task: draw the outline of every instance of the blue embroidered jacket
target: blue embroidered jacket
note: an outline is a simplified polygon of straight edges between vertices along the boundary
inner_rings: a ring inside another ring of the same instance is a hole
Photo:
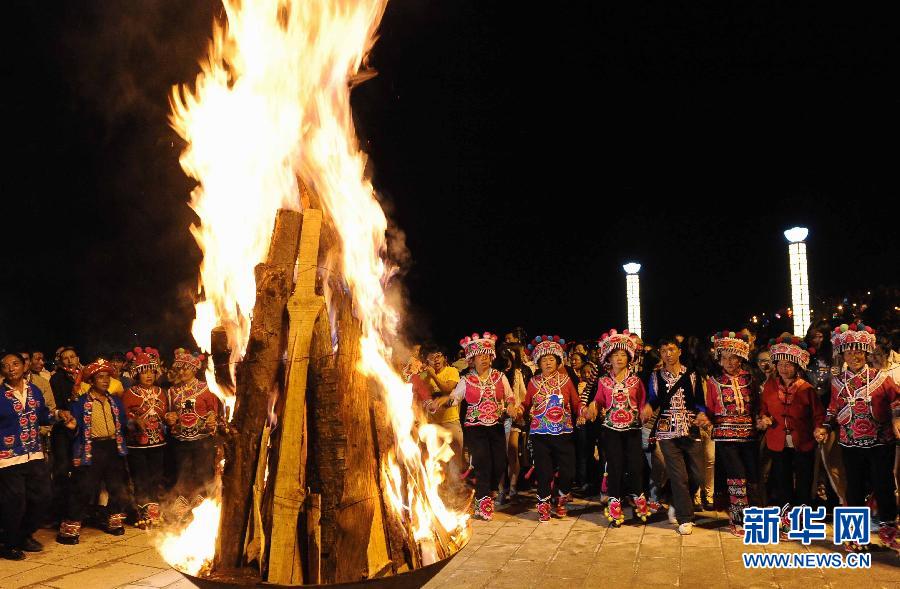
[[[43,451],[39,429],[41,425],[49,425],[51,421],[50,415],[41,392],[34,384],[26,382],[26,396],[24,405],[16,398],[11,387],[5,381],[0,387],[0,466],[29,461],[28,455]]]
[[[75,437],[72,448],[73,454],[72,462],[75,467],[91,465],[92,461],[92,438],[91,434],[92,426],[93,398],[88,392],[70,403],[70,410],[77,423]],[[125,409],[120,397],[113,395],[108,395],[115,426],[115,440],[119,456],[125,456],[127,452],[124,434],[126,430],[127,420]]]

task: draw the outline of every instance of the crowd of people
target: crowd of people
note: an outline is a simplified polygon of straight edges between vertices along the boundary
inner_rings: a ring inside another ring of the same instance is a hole
[[[111,535],[123,535],[126,522],[146,529],[161,522],[161,503],[167,505],[166,520],[178,522],[190,517],[190,510],[202,501],[216,475],[217,451],[214,434],[223,422],[222,404],[197,377],[205,358],[178,348],[170,367],[164,367],[157,350],[148,347],[97,358],[83,366],[74,347],[62,347],[56,351],[53,373],[48,371],[41,351],[5,351],[0,358],[0,492],[0,558],[21,561],[27,552],[40,552],[44,547],[32,535],[40,526],[58,529],[56,541],[62,544],[78,544],[82,523],[90,521]]]
[[[783,506],[785,533],[789,505],[870,506],[883,543],[900,550],[897,528],[897,476],[900,472],[900,412],[898,339],[858,322],[832,327],[825,323],[813,326],[801,337],[786,333],[761,343],[752,329],[716,332],[708,339],[673,335],[649,347],[636,334],[609,330],[594,346],[544,334],[528,340],[520,328],[500,339],[489,331],[464,337],[452,365],[441,348],[427,344],[415,346],[403,370],[414,391],[421,419],[450,431],[456,460],[448,463],[448,481],[465,480],[474,487],[474,518],[490,521],[496,508],[520,499],[525,488],[534,486],[539,522],[565,517],[571,496],[599,497],[611,526],[620,527],[628,509],[639,523],[662,509],[679,534],[691,534],[696,512],[717,508],[726,511],[731,532],[743,536],[744,510],[749,506]]]
[[[740,535],[747,506],[829,505],[872,506],[883,543],[900,550],[897,528],[897,476],[900,471],[900,414],[898,337],[859,323],[813,326],[802,338],[786,333],[762,343],[751,329],[717,332],[708,339],[675,335],[648,346],[635,334],[610,330],[593,345],[544,334],[529,340],[519,328],[500,339],[489,331],[464,337],[454,362],[436,345],[416,346],[401,371],[412,387],[419,421],[439,425],[453,449],[446,485],[470,484],[474,489],[474,517],[490,521],[496,508],[521,499],[525,489],[533,488],[539,522],[566,517],[572,496],[599,497],[611,526],[622,526],[627,510],[640,523],[662,510],[680,534],[691,534],[696,511],[718,507],[726,512],[731,530]],[[206,358],[179,348],[168,366],[151,347],[98,357],[84,365],[73,347],[58,348],[50,371],[40,350],[0,351],[0,558],[18,560],[43,547],[32,535],[40,527],[57,528],[56,542],[76,545],[85,521],[117,536],[127,523],[146,529],[165,521],[183,522],[210,491],[221,456],[215,436],[225,422],[222,403],[197,376]]]

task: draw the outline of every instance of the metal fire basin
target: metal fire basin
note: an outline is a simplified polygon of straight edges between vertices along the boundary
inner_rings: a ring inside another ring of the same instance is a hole
[[[300,585],[281,585],[264,582],[248,582],[215,580],[210,578],[198,577],[179,571],[185,577],[201,589],[247,588],[254,587],[269,589],[277,589],[293,587],[343,589],[417,589],[424,586],[431,579],[439,573],[462,549],[468,542],[468,537],[465,543],[454,553],[441,560],[426,566],[397,575],[375,578],[362,581],[332,584]]]

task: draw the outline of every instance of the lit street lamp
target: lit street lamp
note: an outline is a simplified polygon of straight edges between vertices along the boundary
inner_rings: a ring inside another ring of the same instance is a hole
[[[626,292],[627,298],[628,328],[630,332],[640,336],[642,330],[640,312],[640,296],[639,279],[638,274],[641,268],[640,264],[632,262],[623,265],[623,268],[626,273]]]
[[[810,232],[804,227],[794,227],[783,232],[789,243],[789,261],[792,296],[792,307],[794,326],[794,335],[804,337],[810,325],[811,319],[806,247],[805,240]]]

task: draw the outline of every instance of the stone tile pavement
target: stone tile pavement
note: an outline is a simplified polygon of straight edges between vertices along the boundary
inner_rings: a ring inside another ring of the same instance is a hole
[[[807,548],[792,542],[770,547],[746,547],[726,530],[723,513],[705,513],[691,536],[680,537],[665,520],[609,529],[598,502],[575,500],[570,517],[543,524],[538,523],[532,500],[518,503],[496,513],[494,522],[474,522],[471,542],[425,588],[430,589],[467,589],[471,588],[552,589],[639,587],[643,588],[678,587],[711,589],[742,588],[803,588],[900,589],[900,559],[891,551],[874,551],[871,570],[746,570],[740,556],[745,551],[791,552],[796,551],[827,552],[835,550],[829,543],[817,543]],[[60,546],[53,541],[54,531],[41,529],[35,536],[45,544],[45,550],[19,562],[0,561],[0,589],[85,589],[144,588],[190,589],[196,587],[163,562],[150,543],[149,533],[129,527],[125,536],[114,537],[92,529],[85,529],[79,546]]]

